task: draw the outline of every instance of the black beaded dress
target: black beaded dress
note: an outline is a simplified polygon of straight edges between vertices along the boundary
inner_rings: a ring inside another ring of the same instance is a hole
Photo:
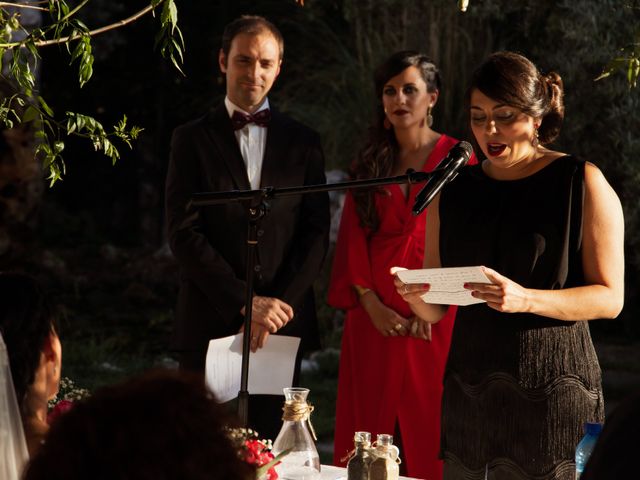
[[[604,409],[601,385],[601,372],[586,322],[559,321],[531,314],[503,314],[482,303],[458,309],[444,381],[441,449],[445,464],[445,479],[575,479],[574,453],[586,421],[603,421]],[[539,289],[561,289],[584,284],[581,257],[584,162],[564,155],[529,177],[510,181],[497,181],[484,174],[480,164],[465,168],[456,179],[443,190],[440,200],[440,254],[443,267],[486,265],[525,287]]]

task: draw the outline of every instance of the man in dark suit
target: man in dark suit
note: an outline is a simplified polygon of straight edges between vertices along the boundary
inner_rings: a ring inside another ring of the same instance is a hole
[[[267,186],[281,187],[325,183],[323,155],[317,133],[271,108],[267,96],[280,70],[283,51],[282,36],[275,26],[262,17],[244,16],[230,23],[224,31],[218,64],[226,77],[226,97],[224,103],[208,114],[176,129],[172,138],[170,163],[166,183],[166,209],[170,246],[180,266],[180,289],[177,306],[174,345],[180,352],[180,368],[203,372],[209,339],[235,335],[242,329],[244,314],[248,212],[245,204],[236,202],[197,209],[186,208],[194,192],[258,189]],[[253,351],[264,346],[273,333],[301,337],[301,346],[296,363],[295,385],[299,373],[300,351],[318,348],[318,334],[312,283],[319,273],[328,245],[329,215],[328,197],[326,192],[273,199],[259,227],[252,316],[251,347]],[[249,424],[264,437],[274,437],[279,428],[283,397],[251,396],[249,407]]]

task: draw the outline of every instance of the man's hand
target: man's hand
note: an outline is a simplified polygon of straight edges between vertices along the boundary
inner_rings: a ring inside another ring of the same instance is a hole
[[[252,304],[252,322],[262,325],[269,333],[274,333],[285,325],[293,318],[294,312],[292,307],[283,301],[279,299],[271,297],[254,296]],[[245,310],[244,306],[241,311],[244,316]]]
[[[272,297],[254,296],[252,304],[251,341],[251,351],[256,352],[258,348],[263,348],[266,344],[267,339],[270,333],[274,333],[285,325],[293,318],[294,312],[292,307],[283,301]],[[244,316],[245,310],[244,306],[241,311]],[[240,329],[241,333],[244,329],[244,325]]]
[[[252,321],[251,328],[251,336],[250,347],[252,352],[255,353],[257,349],[262,348],[266,345],[267,339],[270,334],[269,332],[262,324]],[[244,324],[240,327],[239,333],[244,333]]]

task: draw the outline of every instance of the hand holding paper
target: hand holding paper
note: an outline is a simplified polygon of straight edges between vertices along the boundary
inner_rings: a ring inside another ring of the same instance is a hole
[[[470,290],[464,288],[464,283],[491,283],[480,266],[467,267],[441,268],[408,270],[394,267],[393,272],[399,277],[402,282],[409,284],[430,284],[429,292],[424,293],[421,297],[426,303],[464,306],[484,302],[483,300],[473,297]]]
[[[277,335],[271,336],[266,346],[250,356],[248,384],[248,391],[252,394],[263,394],[282,395],[282,387],[290,387],[293,379],[294,365],[300,338]],[[242,349],[242,333],[237,335],[216,339],[210,341],[206,359],[206,371],[205,376],[207,385],[220,402],[226,402],[236,397],[240,389],[241,377]]]

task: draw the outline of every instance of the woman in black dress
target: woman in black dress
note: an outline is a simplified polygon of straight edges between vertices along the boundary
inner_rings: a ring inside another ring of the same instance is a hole
[[[479,165],[468,167],[432,202],[427,214],[425,268],[482,265],[490,284],[464,284],[481,303],[459,308],[444,380],[441,447],[446,479],[505,478],[574,479],[574,453],[585,421],[603,421],[604,411],[600,370],[586,320],[615,318],[622,310],[624,292],[623,215],[619,199],[596,166],[546,147],[558,136],[564,114],[562,81],[556,73],[542,75],[528,59],[509,51],[492,54],[475,72],[467,95],[471,128],[477,145],[486,158]],[[396,288],[419,317],[434,324],[446,310],[446,305],[425,304],[419,296],[429,289],[429,285],[405,285],[396,277]]]

